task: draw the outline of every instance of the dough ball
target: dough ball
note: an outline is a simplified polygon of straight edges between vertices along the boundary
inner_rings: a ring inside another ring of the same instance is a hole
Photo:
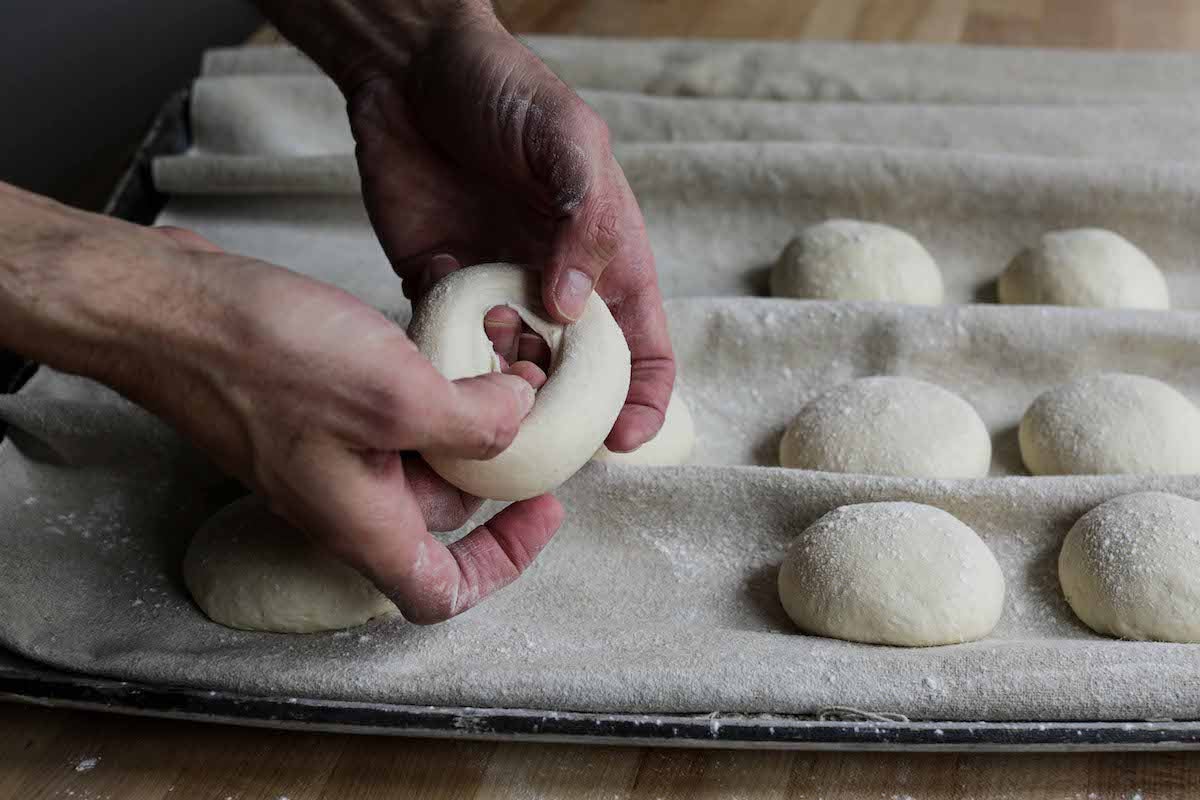
[[[1124,238],[1108,230],[1086,228],[1053,232],[1043,235],[1036,246],[1021,251],[1010,263],[997,282],[1000,303],[1120,308],[1165,309],[1169,307],[1168,290],[1164,277],[1150,258],[1141,250]]]
[[[357,626],[377,616],[397,611],[394,605],[360,574],[319,548],[300,532],[270,512],[259,498],[247,497],[226,507],[206,522],[192,539],[183,561],[184,582],[196,603],[214,622],[236,629],[291,633],[309,633]]]
[[[1122,496],[1104,503],[1081,517],[1066,537],[1059,558],[1059,577],[1066,599],[1078,617],[1097,633],[1130,639],[1198,643],[1200,636],[1200,502],[1160,492],[1146,492]]]
[[[653,438],[634,451],[626,453],[615,453],[602,446],[596,453],[592,460],[627,465],[668,466],[686,463],[692,454],[695,443],[695,432],[693,420],[688,407],[676,391],[671,397],[665,414],[663,426]]]
[[[935,305],[943,301],[943,285],[941,273],[929,252],[911,235],[887,225],[843,219],[834,219],[806,228],[785,247],[771,274],[771,291],[774,296],[807,299],[880,301]]]
[[[780,599],[789,617],[806,633],[862,642],[906,646],[930,646],[964,642],[985,637],[994,627],[1002,614],[1005,584],[999,565],[988,547],[970,528],[942,509],[911,502],[882,502],[842,506],[825,515],[800,534],[790,548],[781,567],[778,580]]]
[[[988,474],[991,458],[991,442],[987,429],[974,408],[962,398],[934,384],[906,377],[870,377],[845,383],[815,398],[799,412],[780,441],[780,464],[785,467],[834,472],[937,478],[983,477]]]
[[[1200,412],[1187,398],[1168,385],[1148,377],[1119,373],[1107,373],[1076,380],[1046,391],[1035,399],[1024,415],[1019,426],[1019,446],[1025,466],[1035,475],[1081,474],[1175,474],[1200,472]]]

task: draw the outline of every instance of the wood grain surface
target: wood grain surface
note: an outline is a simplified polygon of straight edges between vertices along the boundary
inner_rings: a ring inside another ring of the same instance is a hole
[[[599,800],[692,800],[697,798],[936,800],[944,798],[1102,800],[1151,800],[1200,797],[1200,755],[1159,753],[1063,755],[916,755],[662,750],[658,749],[452,742],[283,732],[0,705],[0,798],[88,800],[281,800],[374,800],[399,797],[406,800],[584,798]],[[1112,48],[1191,48],[1200,46],[1200,0],[497,0],[502,17],[515,31],[612,35],[892,40]],[[258,43],[278,40],[268,28],[254,38]]]
[[[514,31],[609,36],[680,36],[789,39],[802,38],[883,41],[891,40],[1102,48],[1188,48],[1200,45],[1200,4],[1194,0],[496,0],[502,18]]]
[[[948,800],[952,798],[1066,800],[1151,800],[1200,797],[1200,757],[1189,754],[969,755],[771,752],[483,743],[287,732],[0,705],[0,798],[82,800],[282,800],[541,800],[699,800],[731,798],[783,800]]]

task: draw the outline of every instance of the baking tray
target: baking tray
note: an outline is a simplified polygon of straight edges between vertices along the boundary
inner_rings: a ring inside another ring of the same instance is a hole
[[[788,715],[713,713],[704,715],[603,713],[536,709],[423,706],[254,696],[181,687],[127,682],[52,669],[0,649],[0,699],[50,706],[252,726],[368,734],[473,739],[667,746],[821,750],[980,751],[1179,750],[1200,748],[1200,720],[1159,720],[1140,722],[1008,722],[914,721],[834,708],[817,718]],[[187,91],[172,96],[158,114],[105,207],[105,213],[137,223],[152,223],[169,198],[154,188],[150,168],[154,156],[184,152],[190,141]],[[37,367],[0,352],[0,391],[15,391]]]

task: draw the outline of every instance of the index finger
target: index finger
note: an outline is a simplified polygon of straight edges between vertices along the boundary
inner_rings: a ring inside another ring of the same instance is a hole
[[[605,443],[611,451],[628,453],[651,439],[661,427],[674,385],[676,366],[654,260],[640,210],[622,171],[616,166],[614,190],[623,197],[622,244],[616,256],[601,277],[596,289],[609,306],[626,339],[631,355],[631,381],[626,401]]]
[[[616,452],[628,452],[636,449],[654,437],[662,426],[675,381],[676,365],[669,338],[660,294],[656,284],[627,299],[613,310],[615,318],[625,334],[631,353],[631,380],[626,400],[605,442],[607,449]]]
[[[640,208],[616,159],[608,153],[603,167],[577,210],[562,221],[543,275],[543,297],[547,310],[563,322],[573,317],[563,313],[565,295],[573,295],[576,281],[585,297],[593,288],[605,300],[626,337],[632,360],[630,389],[624,405],[605,443],[608,449],[623,453],[637,448],[654,436],[662,425],[675,379],[675,363],[654,262]],[[582,310],[582,299],[573,297],[578,308]]]

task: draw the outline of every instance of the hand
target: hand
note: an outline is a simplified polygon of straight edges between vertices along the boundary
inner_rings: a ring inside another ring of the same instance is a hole
[[[372,579],[411,622],[428,623],[452,617],[517,577],[556,532],[564,512],[550,494],[512,505],[456,543],[444,547],[427,531],[456,529],[481,502],[447,484],[410,450],[488,459],[509,445],[546,375],[530,363],[514,364],[509,372],[450,382],[441,377],[395,324],[348,293],[262,262],[224,253],[192,232],[168,229],[157,232],[69,209],[0,185],[0,329],[0,343],[62,369],[99,378],[165,419],[227,470],[266,496],[272,508]]]
[[[674,381],[675,367],[653,261],[639,207],[610,148],[606,125],[575,94],[501,26],[487,4],[472,0],[339,0],[324,3],[259,0],[278,25],[333,76],[347,96],[367,210],[383,246],[410,298],[418,299],[432,282],[462,265],[493,261],[515,261],[543,267],[545,309],[561,323],[576,319],[593,287],[610,306],[630,345],[632,378],[626,403],[606,443],[611,450],[630,451],[650,439],[660,428]],[[520,325],[514,311],[494,309],[485,326],[498,351],[510,359],[519,357]]]

